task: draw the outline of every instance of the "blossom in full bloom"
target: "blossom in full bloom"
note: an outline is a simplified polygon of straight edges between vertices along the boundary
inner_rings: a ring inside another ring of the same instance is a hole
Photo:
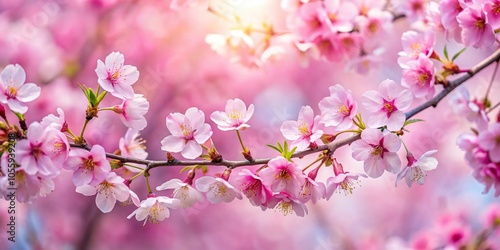
[[[26,74],[24,70],[20,65],[17,64],[13,65],[11,64],[6,66],[3,70],[1,74],[0,89],[0,102],[7,105],[14,112],[23,114],[27,112],[28,108],[25,103],[30,102],[34,100],[40,96],[41,90],[42,89],[33,83],[25,83],[26,78]]]
[[[224,179],[217,177],[208,176],[204,176],[196,179],[195,184],[196,188],[200,191],[206,193],[207,200],[211,203],[216,204],[221,202],[225,202],[227,203],[233,201],[235,198],[242,199],[242,196],[240,192]]]
[[[413,182],[417,182],[421,185],[423,184],[426,178],[425,172],[432,170],[437,168],[438,163],[437,159],[430,156],[438,151],[436,150],[431,150],[423,154],[418,160],[414,158],[412,154],[407,155],[408,165],[398,173],[396,180],[396,185],[404,176],[408,187],[411,187]]]
[[[385,170],[393,173],[397,173],[401,166],[401,162],[397,154],[397,152],[401,146],[401,141],[399,137],[392,133],[384,133],[378,129],[368,128],[361,133],[361,139],[352,143],[352,157],[359,161],[364,161],[364,169],[367,175],[373,178],[376,178],[381,176]]]
[[[421,54],[425,55],[426,57],[430,57],[434,51],[433,47],[435,43],[435,37],[433,32],[420,33],[415,31],[407,31],[402,34],[401,38],[403,49],[403,51],[399,52],[398,64],[402,67],[405,67],[406,64],[411,61],[417,60]]]
[[[80,193],[86,196],[91,196],[96,195],[96,204],[99,209],[104,213],[108,213],[113,209],[115,205],[117,200],[123,202],[128,199],[130,194],[129,189],[124,183],[124,179],[113,172],[109,172],[105,180],[100,183],[96,185],[84,185],[76,187],[76,192]]]
[[[134,92],[132,86],[139,78],[139,72],[135,66],[128,65],[124,65],[124,55],[118,52],[111,52],[106,58],[104,63],[100,60],[97,61],[97,67],[95,71],[98,77],[98,82],[103,89],[110,93],[114,96],[123,99],[134,99]]]
[[[428,100],[434,96],[435,92],[435,79],[434,75],[436,70],[432,61],[425,55],[421,53],[416,60],[410,61],[406,63],[403,67],[403,74],[401,82],[401,85],[409,89],[414,96],[418,98],[424,97]]]
[[[347,171],[344,171],[342,164],[336,162],[336,158],[332,165],[334,172],[335,176],[329,177],[326,182],[326,199],[329,200],[335,191],[339,188],[343,190],[345,195],[352,194],[354,187],[354,182],[357,182],[358,178],[361,177],[367,178],[367,175],[360,173],[351,173]]]
[[[252,104],[249,105],[248,110],[244,102],[237,98],[228,100],[225,107],[225,112],[217,111],[213,112],[210,117],[212,121],[213,121],[217,124],[219,129],[223,131],[236,130],[244,129],[250,127],[250,125],[246,124],[252,116],[254,112],[254,105]]]
[[[362,99],[362,104],[366,110],[370,112],[370,116],[368,118],[367,125],[375,128],[387,125],[387,128],[392,131],[400,130],[403,126],[406,119],[406,115],[403,111],[409,108],[412,100],[412,96],[411,92],[403,88],[391,80],[387,79],[380,83],[378,91],[371,90],[364,93]]]
[[[489,152],[489,156],[492,161],[496,163],[500,161],[500,124],[498,121],[497,123],[491,124],[486,131],[483,131],[479,133],[478,138],[478,142],[480,146]]]
[[[180,205],[180,200],[161,196],[155,196],[154,194],[150,194],[147,199],[142,201],[137,209],[130,214],[127,218],[130,219],[135,215],[135,218],[139,221],[145,220],[143,226],[148,221],[152,223],[157,223],[164,220],[170,216],[170,209],[177,209]]]
[[[304,106],[300,109],[297,121],[284,121],[280,129],[280,130],[284,137],[288,140],[292,140],[291,147],[292,148],[296,147],[299,152],[306,149],[323,135],[323,131],[319,127],[319,120],[322,118],[319,116],[314,117],[314,112],[310,106]]]
[[[462,30],[461,35],[462,41],[464,45],[468,46],[472,46],[476,48],[487,48],[493,45],[495,41],[495,35],[493,29],[490,24],[486,20],[486,15],[482,8],[480,4],[471,4],[457,15],[457,20]]]
[[[294,163],[280,156],[273,159],[268,162],[268,167],[263,169],[259,173],[263,183],[267,186],[274,192],[286,192],[292,196],[297,197],[301,188],[305,181],[305,176],[299,167]]]
[[[76,186],[89,185],[96,185],[100,183],[105,180],[107,176],[111,169],[110,164],[106,158],[106,153],[103,147],[99,145],[94,145],[89,152],[88,150],[77,148],[72,148],[69,154],[69,158],[66,162],[65,167],[70,170],[74,170],[73,177],[73,181]]]
[[[294,198],[287,193],[282,192],[274,195],[268,203],[267,206],[283,213],[285,216],[289,214],[293,211],[297,216],[304,217],[308,212],[307,207],[301,202],[297,199]]]
[[[321,111],[321,117],[322,115],[321,123],[325,124],[325,126],[334,126],[338,130],[343,130],[350,129],[353,124],[353,120],[357,112],[357,103],[353,100],[352,94],[350,90],[345,90],[341,85],[337,84],[329,88],[330,96],[323,98],[319,103],[319,108]]]
[[[204,199],[202,193],[201,193],[189,184],[182,181],[178,179],[172,179],[157,187],[156,190],[160,191],[163,190],[173,189],[173,198],[180,200],[181,207],[185,208],[193,206],[197,202],[203,202]]]
[[[203,112],[194,107],[188,109],[184,115],[180,113],[172,113],[166,117],[166,126],[172,135],[165,137],[161,142],[162,146],[162,150],[170,152],[181,152],[182,156],[188,159],[194,159],[202,154],[202,149],[201,145],[207,141],[212,136],[213,132],[209,124],[205,123],[205,116]]]
[[[118,114],[120,114],[120,118],[125,125],[130,128],[137,130],[142,130],[147,126],[147,122],[144,116],[149,110],[149,103],[146,98],[139,94],[136,94],[133,98],[124,100],[121,105],[117,105],[113,107],[113,111]]]
[[[248,198],[252,205],[256,206],[260,206],[265,204],[272,197],[272,193],[262,182],[262,178],[253,173],[249,169],[244,169],[239,172],[237,176],[235,177],[233,182],[235,187],[239,190]]]

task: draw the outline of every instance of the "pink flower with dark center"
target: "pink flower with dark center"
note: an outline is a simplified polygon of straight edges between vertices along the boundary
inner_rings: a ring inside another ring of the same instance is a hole
[[[421,53],[417,59],[406,63],[403,68],[403,74],[401,82],[402,86],[410,89],[411,92],[415,97],[420,98],[424,97],[428,100],[434,96],[435,92],[435,79],[434,75],[436,70],[432,61],[425,55]]]
[[[299,167],[294,163],[280,156],[273,159],[268,162],[268,167],[263,169],[259,173],[263,183],[267,186],[274,192],[286,192],[294,197],[297,197],[300,191],[301,187],[305,181],[305,176]]]
[[[337,130],[341,131],[342,130],[350,129],[353,124],[353,120],[357,113],[357,103],[353,100],[352,94],[350,90],[345,90],[341,85],[337,84],[329,88],[330,96],[323,98],[319,103],[319,108],[321,111],[321,117],[322,115],[321,123],[325,124],[325,126],[333,126]]]
[[[164,220],[170,216],[170,209],[176,209],[180,207],[180,200],[161,196],[157,196],[153,194],[149,194],[147,199],[142,201],[137,209],[130,214],[127,218],[130,219],[135,215],[135,218],[139,221],[145,220],[143,226],[148,221],[152,223],[157,223]]]
[[[69,154],[69,157],[65,164],[67,169],[74,171],[73,176],[73,181],[76,186],[91,185],[91,186],[96,185],[100,183],[105,180],[107,176],[111,169],[110,164],[106,158],[106,153],[103,147],[99,145],[94,145],[89,152],[88,150],[77,148],[72,148]]]
[[[249,200],[252,205],[257,206],[261,206],[266,204],[268,200],[272,197],[272,192],[262,183],[262,179],[258,176],[247,169],[242,169],[234,179],[234,186],[244,194]]]
[[[156,190],[160,191],[163,190],[173,189],[173,198],[174,198],[179,200],[182,208],[187,208],[192,206],[198,202],[203,202],[204,200],[202,193],[197,190],[189,184],[182,181],[178,179],[172,179],[157,187]]]
[[[394,131],[400,130],[403,126],[406,119],[406,115],[403,111],[409,108],[412,101],[412,96],[411,92],[403,88],[390,79],[385,80],[379,85],[378,92],[372,90],[364,93],[362,99],[362,104],[370,114],[368,117],[368,125],[375,128],[384,126],[386,125],[389,130]]]
[[[222,178],[209,176],[203,176],[195,181],[195,185],[198,190],[205,193],[208,201],[213,204],[216,204],[221,202],[225,202],[227,203],[233,201],[235,198],[242,199],[241,193],[228,182]]]
[[[254,112],[254,105],[252,104],[249,105],[248,110],[244,102],[240,99],[237,98],[228,100],[225,107],[225,112],[217,111],[213,112],[210,117],[212,121],[213,121],[217,124],[219,129],[223,131],[236,130],[244,129],[250,127],[250,125],[246,124],[252,116]]]
[[[344,171],[342,164],[338,163],[335,158],[332,166],[335,176],[328,178],[326,184],[326,199],[329,200],[335,191],[339,188],[343,191],[345,195],[352,194],[353,189],[355,188],[354,185],[358,180],[359,177],[367,178],[367,175],[360,173],[352,173]]]
[[[1,74],[0,89],[0,102],[7,105],[12,111],[18,113],[23,114],[27,112],[28,108],[25,103],[30,102],[34,100],[40,96],[41,90],[42,89],[33,83],[25,83],[26,77],[25,71],[21,66],[17,64],[16,65],[8,64],[3,70]]]
[[[293,210],[297,216],[304,217],[308,212],[307,207],[301,202],[288,194],[287,193],[281,192],[282,193],[275,194],[268,203],[267,205],[269,208],[273,208],[278,211],[282,212],[285,216],[292,213]]]
[[[202,154],[202,149],[201,145],[209,139],[213,133],[209,124],[205,123],[205,117],[204,112],[193,107],[186,111],[185,115],[178,113],[171,113],[166,119],[166,126],[172,135],[165,137],[161,142],[162,146],[162,150],[170,152],[181,152],[182,156],[189,159],[194,159]]]
[[[114,96],[123,99],[134,99],[134,92],[132,86],[139,78],[139,72],[135,66],[124,65],[124,57],[122,53],[117,52],[113,52],[107,56],[105,60],[105,63],[100,60],[97,61],[97,67],[95,71],[98,77],[98,82],[102,88],[106,91],[110,93]]]
[[[493,29],[490,24],[486,20],[486,14],[483,12],[480,4],[471,4],[461,12],[458,14],[457,19],[459,25],[462,29],[461,36],[463,44],[467,46],[472,46],[476,48],[487,48],[493,45],[495,41],[495,35]]]
[[[407,156],[408,161],[408,165],[404,169],[398,173],[396,180],[396,185],[404,176],[408,187],[411,187],[413,182],[417,182],[422,186],[426,178],[425,172],[436,169],[437,168],[438,162],[436,158],[429,156],[437,152],[437,150],[431,150],[423,154],[417,161],[410,152]]]
[[[319,128],[319,120],[322,118],[319,116],[314,117],[314,114],[312,108],[308,106],[304,106],[300,109],[297,121],[284,121],[280,129],[280,130],[284,137],[288,140],[292,140],[291,148],[297,148],[297,151],[301,151],[307,149],[311,145],[315,146],[315,141],[319,139],[323,135],[323,131]]]
[[[481,131],[478,136],[478,142],[480,146],[489,152],[489,156],[492,161],[496,163],[500,162],[500,123],[496,122],[498,123],[491,124],[486,131]]]
[[[367,128],[361,134],[361,139],[352,143],[352,156],[355,160],[364,161],[364,169],[367,175],[373,178],[381,177],[385,170],[392,173],[397,173],[401,166],[401,162],[397,154],[397,152],[401,146],[401,141],[399,137],[392,133],[387,133],[384,135],[379,129]]]
[[[86,196],[91,196],[96,195],[96,204],[99,209],[104,213],[109,213],[114,207],[117,201],[124,202],[129,198],[130,194],[130,190],[124,183],[125,180],[122,177],[118,176],[113,172],[109,172],[105,180],[98,184],[94,186],[90,185],[84,185],[76,187],[76,192],[80,193]]]
[[[149,102],[141,94],[137,94],[132,98],[124,100],[121,105],[117,105],[113,107],[113,111],[118,114],[120,114],[120,120],[128,127],[132,129],[139,130],[139,131],[143,129],[147,126],[147,122],[144,116],[149,110]]]

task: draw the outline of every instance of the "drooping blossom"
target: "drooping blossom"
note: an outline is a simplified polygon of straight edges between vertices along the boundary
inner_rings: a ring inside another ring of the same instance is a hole
[[[360,173],[351,173],[348,171],[344,171],[343,166],[334,159],[332,166],[335,176],[329,177],[326,182],[326,199],[329,200],[333,194],[338,188],[342,189],[345,195],[352,194],[354,187],[354,183],[357,182],[358,178],[361,177],[367,178],[367,175]]]
[[[463,44],[467,46],[472,46],[476,48],[487,48],[493,45],[495,41],[495,35],[493,29],[490,24],[486,20],[486,15],[482,9],[481,4],[471,4],[461,12],[457,15],[457,20],[461,29],[462,29],[461,36]]]
[[[139,94],[135,94],[132,98],[124,100],[121,105],[117,105],[113,107],[113,111],[118,114],[120,114],[120,120],[128,127],[135,130],[139,130],[139,131],[143,129],[147,126],[147,122],[144,116],[149,110],[149,103],[146,98]]]
[[[216,123],[219,129],[223,131],[236,130],[244,129],[250,127],[250,125],[246,124],[252,116],[254,112],[254,105],[250,104],[247,108],[244,102],[240,99],[236,98],[237,99],[229,99],[226,104],[225,108],[225,112],[220,111],[216,111],[212,113],[210,117],[212,121]]]
[[[325,124],[325,126],[332,126],[336,128],[336,130],[342,131],[351,128],[353,124],[353,120],[357,113],[357,103],[353,100],[352,94],[350,90],[345,90],[342,85],[337,84],[329,88],[330,96],[323,98],[319,103],[319,108],[321,111],[321,117],[322,115],[321,123]]]
[[[188,159],[194,159],[202,154],[202,144],[206,142],[211,136],[213,132],[209,124],[205,123],[205,117],[204,112],[193,107],[186,111],[185,115],[178,113],[172,113],[166,117],[166,126],[172,135],[165,137],[161,142],[162,146],[162,150],[170,152],[181,152],[182,156]]]
[[[273,208],[278,211],[282,213],[286,216],[287,215],[292,213],[292,210],[296,215],[300,217],[304,217],[308,212],[307,207],[301,202],[287,193],[283,192],[275,194],[266,205],[270,208]]]
[[[225,180],[221,178],[217,177],[208,176],[204,176],[196,179],[195,183],[196,189],[202,192],[206,193],[206,198],[210,203],[215,204],[222,202],[226,202],[227,203],[233,201],[235,198],[242,199],[241,193],[229,183]]]
[[[352,143],[352,156],[355,160],[364,161],[363,166],[367,175],[373,178],[376,178],[381,176],[385,170],[392,173],[397,173],[401,166],[401,162],[397,154],[397,152],[401,146],[401,141],[399,137],[392,133],[384,133],[378,129],[368,128],[361,133],[361,139]]]
[[[413,182],[417,182],[422,186],[426,178],[425,172],[432,170],[437,168],[438,163],[437,159],[430,156],[438,151],[436,150],[430,150],[423,154],[417,161],[414,157],[410,152],[407,156],[408,161],[408,165],[398,173],[396,180],[396,185],[404,176],[408,187],[411,187]]]
[[[163,190],[173,189],[173,198],[180,200],[181,207],[185,208],[193,206],[197,202],[203,202],[204,199],[202,193],[201,193],[189,184],[182,181],[178,179],[172,179],[157,187],[156,190],[160,191]]]
[[[96,195],[96,206],[104,213],[109,213],[114,207],[117,201],[124,202],[129,198],[130,192],[128,187],[124,183],[124,179],[113,172],[109,172],[105,180],[100,183],[96,185],[84,185],[76,187],[76,192],[80,193],[86,196],[91,196]]]
[[[135,66],[128,65],[124,65],[124,55],[118,52],[112,52],[106,57],[105,62],[98,60],[97,65],[95,71],[98,77],[98,82],[102,88],[106,91],[110,93],[114,96],[123,99],[133,99],[135,95],[132,86],[139,78],[139,72]]]
[[[170,216],[170,209],[176,209],[180,207],[180,200],[161,196],[155,196],[154,194],[150,194],[147,199],[142,201],[137,209],[130,214],[127,218],[130,219],[135,215],[136,220],[140,221],[144,220],[144,226],[148,220],[150,223],[157,223],[164,220]]]
[[[391,80],[388,79],[379,84],[378,91],[371,90],[364,93],[362,99],[362,104],[366,110],[370,112],[367,125],[375,128],[386,125],[389,130],[393,131],[400,130],[403,126],[406,119],[406,115],[403,111],[408,109],[412,101],[412,96],[411,92],[403,88]]]
[[[263,169],[259,173],[263,183],[267,186],[274,192],[286,192],[291,195],[295,197],[299,194],[301,187],[305,181],[305,176],[299,167],[294,163],[280,156],[273,159],[268,162],[268,167]]]
[[[314,112],[310,106],[304,106],[300,109],[297,121],[284,121],[280,128],[280,130],[284,137],[288,140],[292,140],[290,147],[293,148],[297,147],[297,151],[301,151],[307,149],[310,145],[314,145],[316,140],[317,140],[323,135],[323,131],[321,130],[319,122],[321,118],[320,116],[314,117]]]
[[[302,186],[298,196],[298,200],[302,203],[305,203],[311,200],[313,204],[317,204],[315,203],[320,200],[325,198],[326,192],[326,188],[324,183],[315,181],[319,168],[317,168],[309,172],[309,173],[306,177],[303,185]]]
[[[107,176],[111,169],[110,164],[106,158],[106,152],[102,146],[98,145],[94,145],[89,152],[88,150],[77,148],[72,148],[69,154],[69,157],[65,165],[67,169],[74,171],[73,176],[73,181],[76,186],[89,185],[96,185],[100,183],[105,180]]]
[[[235,187],[243,193],[249,200],[252,205],[257,206],[261,206],[265,204],[272,197],[272,193],[262,182],[262,178],[253,173],[249,169],[244,169],[240,171],[233,181]]]
[[[478,136],[478,142],[480,146],[489,152],[489,156],[492,161],[496,163],[500,162],[500,124],[498,121],[497,123],[491,124],[486,131],[481,131]]]
[[[450,94],[449,102],[451,107],[455,114],[465,117],[468,121],[473,122],[478,126],[478,129],[487,129],[489,119],[486,113],[486,109],[484,104],[476,99],[472,100],[468,91],[465,87],[459,87],[457,90]]]
[[[434,96],[435,92],[435,79],[434,75],[436,70],[432,61],[425,55],[421,53],[416,60],[410,61],[406,63],[403,68],[403,74],[401,82],[401,85],[409,89],[414,96],[418,98],[424,97],[428,100]]]
[[[40,96],[41,90],[42,89],[33,83],[25,83],[26,78],[26,74],[24,70],[20,65],[16,64],[15,65],[9,64],[3,70],[1,74],[0,89],[0,102],[7,105],[13,111],[17,113],[23,114],[27,112],[28,108],[25,102],[30,102],[34,100]]]

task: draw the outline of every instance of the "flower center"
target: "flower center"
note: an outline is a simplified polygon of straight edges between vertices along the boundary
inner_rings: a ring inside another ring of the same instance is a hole
[[[424,177],[424,173],[421,169],[420,167],[413,167],[411,173],[411,179],[414,183],[415,182],[419,180]]]
[[[288,169],[283,169],[281,170],[275,175],[276,179],[282,179],[287,180],[291,179],[291,175],[290,174],[287,170]]]
[[[59,155],[66,147],[65,143],[59,139],[57,139],[54,143],[53,153],[56,155]]]
[[[417,12],[423,9],[423,6],[421,2],[417,1],[417,2],[412,3],[412,9],[416,12]]]
[[[36,146],[32,148],[32,155],[36,158],[38,159],[40,156],[44,155],[44,154],[42,150],[39,146]]]
[[[377,22],[372,21],[368,26],[368,30],[372,33],[374,34],[378,32],[379,28],[379,24],[378,26]]]
[[[486,23],[484,19],[480,19],[482,20],[478,20],[473,24],[479,29],[484,29]]]
[[[95,167],[96,164],[95,163],[92,158],[87,158],[83,163],[83,167],[88,170],[93,171]]]
[[[228,188],[222,183],[218,182],[217,184],[211,186],[211,187],[209,188],[214,190],[214,195],[218,197],[222,197],[226,196],[228,192]]]
[[[344,116],[349,116],[350,114],[350,110],[346,105],[342,104],[343,105],[339,108],[338,113],[342,114]]]
[[[152,223],[157,223],[159,222],[158,217],[159,219],[159,214],[163,212],[165,209],[159,205],[158,201],[156,201],[156,202],[151,208],[149,212],[148,221],[150,221]]]
[[[182,124],[181,127],[182,133],[186,139],[193,139],[191,138],[192,132],[192,128],[188,125]]]
[[[233,111],[227,114],[228,118],[230,118],[232,120],[239,120],[242,116],[240,112],[236,110],[233,110]]]
[[[10,86],[9,86],[6,92],[7,97],[10,99],[15,98],[17,94],[17,88]]]
[[[417,77],[420,86],[424,86],[428,81],[430,77],[430,75],[429,74],[425,72],[420,72],[422,73],[418,74],[418,79]]]
[[[494,4],[492,7],[492,12],[497,15],[499,15],[500,13],[500,4]]]
[[[311,134],[309,129],[307,125],[304,121],[302,121],[298,128],[300,133],[305,136],[307,136]]]
[[[385,100],[384,99],[383,108],[382,106],[382,111],[383,111],[387,113],[387,117],[391,117],[390,116],[393,112],[397,110],[397,109],[394,104],[394,100],[390,102],[389,102]]]
[[[379,155],[383,157],[384,148],[382,146],[378,145],[376,146],[374,146],[371,152],[372,155],[379,156]]]
[[[281,201],[281,202],[277,204],[275,209],[283,213],[285,216],[291,213],[292,209],[293,209],[292,206],[291,202],[289,202]]]
[[[410,49],[413,53],[414,56],[418,56],[418,55],[422,49],[423,48],[422,44],[421,44],[418,42],[413,42],[415,43],[411,43],[410,48]]]

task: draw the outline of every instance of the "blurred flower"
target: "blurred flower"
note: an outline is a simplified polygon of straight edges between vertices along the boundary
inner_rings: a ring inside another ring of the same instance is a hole
[[[297,151],[302,151],[306,149],[311,145],[315,144],[315,141],[319,139],[323,135],[323,131],[319,127],[319,120],[322,118],[319,116],[314,117],[313,109],[309,106],[304,106],[300,109],[297,121],[284,121],[280,128],[280,130],[283,135],[287,140],[291,140],[293,141],[290,146],[292,148],[297,148]]]
[[[408,90],[404,89],[393,81],[388,79],[380,83],[378,91],[371,90],[364,93],[362,99],[362,104],[370,114],[368,117],[368,125],[375,128],[387,125],[387,128],[392,131],[400,130],[403,126],[406,119],[406,115],[403,111],[409,108],[412,101],[412,94]]]
[[[489,152],[489,156],[492,161],[496,163],[500,162],[500,123],[496,122],[498,123],[491,124],[486,131],[481,131],[478,136],[478,142],[480,146]]]
[[[16,64],[15,65],[9,64],[3,70],[1,74],[0,91],[0,102],[8,105],[11,110],[17,113],[23,114],[27,112],[28,108],[25,103],[30,102],[34,100],[40,96],[41,90],[42,89],[33,83],[25,83],[26,78],[26,74],[24,70],[20,65]]]
[[[196,188],[200,191],[206,193],[207,200],[212,204],[216,204],[222,202],[232,202],[235,198],[242,199],[241,193],[225,180],[221,178],[217,177],[217,178],[210,176],[203,176],[196,180],[195,183]]]
[[[414,158],[412,154],[408,153],[407,157],[408,161],[408,165],[398,173],[396,180],[396,185],[404,176],[408,187],[411,187],[413,182],[417,182],[421,185],[423,184],[426,178],[425,172],[432,170],[437,168],[438,162],[436,158],[429,156],[437,152],[437,150],[431,150],[423,154],[418,160]]]
[[[250,127],[250,125],[246,124],[252,116],[254,112],[254,105],[250,104],[247,111],[245,103],[241,99],[235,98],[237,99],[229,99],[226,104],[225,108],[225,112],[217,111],[213,112],[210,117],[212,121],[213,121],[217,124],[219,129],[223,131],[236,130],[244,129]]]
[[[237,176],[235,177],[233,182],[235,187],[243,193],[249,200],[252,205],[257,206],[261,206],[265,204],[272,197],[272,193],[262,182],[262,178],[254,174],[248,169],[244,169],[239,172]]]
[[[173,0],[170,4],[170,8],[176,10],[181,10],[185,8],[200,6],[204,7],[205,9],[208,8],[209,2],[209,0]]]
[[[86,196],[91,196],[96,195],[96,204],[99,209],[104,213],[108,213],[113,209],[115,205],[117,200],[123,202],[128,199],[130,194],[129,189],[124,183],[125,180],[122,177],[118,176],[113,172],[109,172],[105,180],[95,186],[87,185],[78,186],[75,191]]]
[[[337,128],[335,129],[341,131],[352,128],[353,120],[357,112],[357,103],[353,100],[352,94],[350,90],[345,90],[342,85],[337,84],[329,88],[330,96],[323,98],[319,103],[319,108],[321,111],[321,117],[322,115],[321,123],[323,123],[327,126],[333,126]]]
[[[96,185],[100,183],[105,180],[107,176],[111,169],[109,163],[106,158],[106,153],[103,147],[99,145],[94,145],[90,151],[83,149],[77,148],[73,148],[70,150],[69,157],[65,165],[67,169],[74,171],[73,176],[73,181],[76,186],[89,185]]]
[[[112,52],[105,58],[105,63],[100,60],[97,61],[97,67],[95,71],[98,77],[98,82],[102,88],[110,93],[114,96],[123,99],[134,99],[134,92],[132,85],[138,80],[139,76],[139,72],[135,66],[128,65],[124,65],[124,58],[123,54],[116,52]]]
[[[500,1],[498,0],[493,0],[489,1],[485,1],[483,7],[483,11],[485,12],[486,18],[486,22],[490,25],[491,25],[493,29],[497,29],[500,28]]]
[[[399,137],[392,133],[383,134],[379,129],[367,128],[361,134],[361,140],[358,140],[352,143],[352,157],[359,161],[364,161],[364,169],[368,176],[375,178],[379,177],[383,174],[384,170],[394,173],[397,173],[401,166],[401,162],[396,152],[398,151],[401,146],[401,141]]]
[[[324,5],[326,12],[322,12],[326,14],[324,20],[331,32],[349,32],[353,30],[354,26],[354,19],[357,15],[358,11],[356,7],[353,3],[349,1],[331,0],[325,0]]]
[[[487,48],[493,45],[495,41],[495,35],[493,29],[490,24],[486,22],[486,16],[482,9],[481,4],[477,3],[474,3],[467,6],[463,11],[458,14],[457,19],[459,25],[462,30],[461,35],[463,44],[467,46],[472,46],[476,48]]]
[[[194,159],[202,154],[202,144],[204,143],[212,136],[213,132],[209,124],[205,123],[205,117],[204,112],[193,107],[186,111],[185,115],[178,113],[172,113],[167,116],[166,121],[166,125],[169,131],[172,135],[165,137],[161,142],[162,146],[162,150],[170,152],[181,152],[182,156],[188,159]]]
[[[178,179],[172,179],[157,187],[156,190],[160,191],[163,190],[174,189],[173,194],[173,198],[180,200],[181,206],[185,208],[193,206],[197,202],[203,202],[204,199],[202,194],[197,190],[190,185]]]
[[[489,119],[486,113],[485,106],[480,102],[476,100],[471,100],[468,90],[464,87],[460,87],[450,95],[449,103],[451,107],[455,114],[465,117],[468,121],[476,123],[476,124],[480,130],[486,130],[488,125]]]
[[[402,75],[401,85],[405,87],[410,89],[411,92],[415,97],[420,98],[424,97],[428,100],[434,96],[435,92],[435,72],[436,70],[432,61],[424,54],[420,53],[417,59],[407,62],[403,67],[403,77]]]
[[[280,192],[284,191],[295,197],[297,197],[301,189],[301,187],[305,182],[305,176],[299,167],[294,163],[280,156],[273,159],[268,162],[268,166],[260,171],[259,174],[262,179],[262,182],[267,186],[274,192]]]
[[[144,226],[148,220],[152,223],[157,223],[169,217],[170,213],[169,209],[177,209],[180,205],[180,200],[161,196],[156,197],[155,195],[150,194],[148,198],[140,203],[139,207],[126,218],[130,219],[135,215],[136,220],[140,221],[144,220]]]
[[[426,10],[426,3],[430,0],[396,0],[398,1],[393,1],[395,5],[395,6],[400,12],[404,13],[410,22],[414,22],[418,20],[423,19],[426,13],[425,8]]]
[[[427,57],[430,57],[434,51],[433,47],[435,43],[435,37],[433,32],[420,33],[415,31],[407,31],[402,34],[401,38],[403,49],[404,50],[398,53],[399,56],[398,61],[399,65],[404,68],[408,62],[413,61],[418,59],[421,53]]]
[[[149,103],[146,98],[139,94],[135,94],[135,96],[131,99],[124,100],[121,105],[117,105],[113,107],[113,111],[118,114],[121,114],[120,118],[125,125],[131,129],[140,130],[144,129],[147,125],[147,122],[144,116],[149,110]]]
[[[439,2],[439,10],[441,14],[441,18],[442,24],[445,29],[447,37],[454,37],[455,41],[461,43],[462,41],[461,34],[462,30],[459,25],[457,18],[458,14],[461,13],[466,6],[464,2],[466,0],[443,0]]]

